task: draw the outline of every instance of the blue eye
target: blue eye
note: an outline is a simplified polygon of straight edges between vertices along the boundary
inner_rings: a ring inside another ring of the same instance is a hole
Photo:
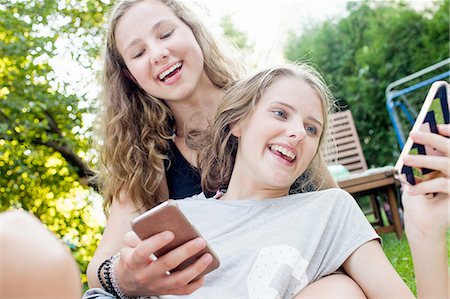
[[[273,110],[272,113],[276,115],[278,117],[285,119],[287,118],[287,113],[285,111],[281,110]]]
[[[312,134],[313,135],[317,134],[317,130],[318,131],[316,127],[312,126],[306,126],[305,129],[308,134]]]

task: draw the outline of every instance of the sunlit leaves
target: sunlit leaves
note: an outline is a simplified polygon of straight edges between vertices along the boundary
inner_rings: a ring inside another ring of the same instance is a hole
[[[231,15],[226,15],[221,18],[220,25],[223,31],[224,36],[233,44],[239,49],[239,54],[246,63],[249,64],[249,59],[250,55],[254,49],[254,45],[248,39],[247,35],[243,32],[238,29],[233,22]],[[250,65],[247,66],[250,67]]]
[[[101,31],[105,13],[110,7],[110,2],[94,0],[14,0],[6,1],[0,0],[0,212],[14,207],[24,209],[36,215],[53,231],[70,246],[83,271],[100,237],[102,219],[94,211],[92,198],[99,198],[93,191],[80,183],[85,172],[96,164],[97,154],[92,145],[92,121],[88,122],[94,110],[94,97],[87,98],[86,83],[79,80],[75,86],[57,77],[54,63],[55,57],[67,53],[72,62],[94,72],[91,67],[97,59],[102,36]]]

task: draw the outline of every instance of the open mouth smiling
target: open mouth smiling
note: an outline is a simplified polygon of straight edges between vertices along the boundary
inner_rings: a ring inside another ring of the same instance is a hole
[[[163,82],[165,82],[177,74],[181,69],[183,65],[183,63],[181,62],[177,62],[179,63],[176,63],[166,70],[162,72],[158,75],[158,79]]]
[[[270,144],[269,146],[268,146],[271,152],[285,160],[290,163],[292,163],[296,158],[296,157],[295,153],[294,153],[288,149],[279,145]]]

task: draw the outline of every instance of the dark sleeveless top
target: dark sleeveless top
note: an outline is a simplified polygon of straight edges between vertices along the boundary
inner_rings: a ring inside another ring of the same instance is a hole
[[[168,154],[171,163],[165,163],[167,184],[168,184],[169,194],[169,199],[182,199],[202,192],[201,185],[201,178],[199,173],[184,157],[176,146],[174,142],[169,141],[170,147]]]

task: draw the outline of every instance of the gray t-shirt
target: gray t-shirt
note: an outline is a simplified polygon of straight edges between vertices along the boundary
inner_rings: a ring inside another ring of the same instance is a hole
[[[206,276],[205,285],[189,296],[180,297],[197,298],[290,298],[310,283],[324,276],[335,272],[356,249],[368,241],[379,238],[352,196],[340,189],[329,189],[324,191],[312,192],[292,195],[280,198],[255,200],[233,200],[229,201],[207,198],[202,194],[177,202],[180,208],[199,231],[218,255],[221,263],[220,267]],[[175,296],[161,296],[161,298],[172,298]]]
[[[200,298],[204,299],[225,298],[263,298],[267,299],[282,298],[291,298],[306,286],[324,276],[335,272],[356,249],[368,241],[379,238],[352,196],[339,188],[292,195],[280,198],[255,200],[235,200],[229,201],[207,198],[202,194],[176,202],[218,255],[221,263],[220,267],[205,277],[205,285],[189,296],[162,296],[150,298]],[[101,289],[91,289],[82,298],[87,299],[109,299],[115,297]]]

